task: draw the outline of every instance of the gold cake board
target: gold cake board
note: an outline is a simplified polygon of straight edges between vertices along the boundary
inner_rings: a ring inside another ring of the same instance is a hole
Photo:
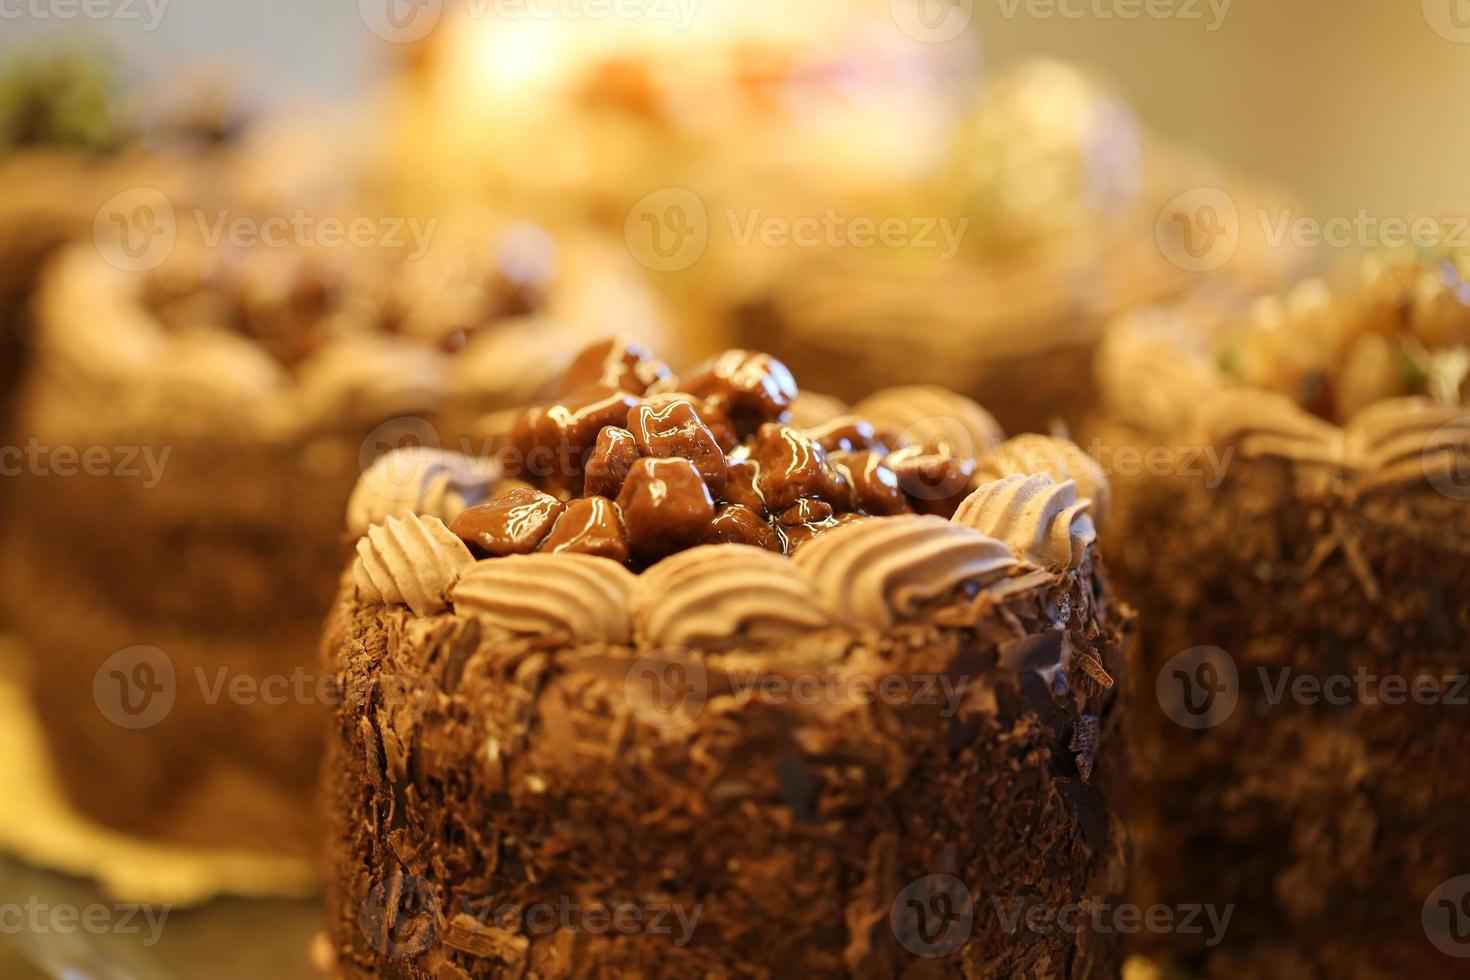
[[[321,876],[312,861],[295,858],[269,856],[251,852],[207,849],[169,845],[133,838],[90,822],[71,808],[53,774],[51,761],[24,689],[25,659],[14,640],[0,635],[0,851],[29,864],[75,877],[94,879],[113,899],[183,908],[199,905],[220,896],[301,898],[318,893]]]

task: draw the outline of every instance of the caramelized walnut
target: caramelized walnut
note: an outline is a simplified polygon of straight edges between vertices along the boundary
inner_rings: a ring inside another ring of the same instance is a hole
[[[450,530],[478,554],[496,557],[517,554],[528,554],[536,550],[568,506],[550,495],[530,488],[516,488],[503,493],[492,499],[464,510],[450,523]]]
[[[605,391],[622,390],[641,396],[657,382],[670,376],[670,371],[664,363],[655,359],[647,349],[624,337],[615,337],[585,349],[573,362],[563,376],[562,393],[568,393],[596,387]]]
[[[704,479],[712,495],[717,498],[723,491],[727,477],[725,455],[691,403],[681,400],[674,400],[657,407],[644,404],[635,408],[629,415],[629,427],[643,456],[653,458],[683,457],[693,463]]]
[[[835,452],[830,457],[832,464],[846,479],[850,487],[855,508],[867,514],[878,516],[889,516],[906,513],[912,510],[896,473],[886,465],[884,457],[875,451]]]
[[[626,429],[613,426],[602,429],[585,469],[584,493],[613,498],[617,497],[632,466],[641,456],[633,433]]]
[[[758,431],[752,450],[752,457],[759,465],[758,487],[769,511],[780,512],[804,497],[817,497],[846,510],[849,505],[849,493],[844,478],[833,469],[821,447],[792,425],[767,424]]]
[[[887,450],[871,423],[855,416],[844,415],[812,428],[804,430],[807,436],[816,442],[827,452],[853,452],[872,450],[885,454]]]
[[[746,507],[758,514],[763,514],[766,510],[766,504],[759,488],[760,466],[741,452],[727,459],[727,479],[723,495],[726,501]]]
[[[603,393],[529,409],[516,422],[500,455],[501,468],[507,475],[527,477],[552,488],[576,494],[581,490],[585,463],[603,429],[609,426],[626,427],[628,414],[637,403],[633,395],[620,391],[609,394]]]
[[[777,514],[775,520],[780,526],[790,528],[805,524],[826,522],[834,517],[834,510],[831,505],[823,501],[806,498],[799,501]]]
[[[691,393],[710,400],[717,406],[727,412],[739,430],[750,433],[764,423],[779,420],[795,398],[798,390],[789,369],[780,361],[766,354],[737,349],[727,351],[716,358],[703,370],[685,382],[684,388]]]
[[[539,550],[554,553],[566,552],[594,555],[625,563],[629,557],[629,547],[620,509],[613,501],[601,496],[588,496],[570,502],[552,530],[542,543]]]
[[[784,551],[780,535],[756,511],[738,504],[726,504],[721,506],[706,533],[705,543],[716,544],[725,543],[749,545],[777,552]]]
[[[701,475],[690,460],[675,457],[664,459],[642,458],[635,462],[628,475],[618,499],[632,550],[641,559],[654,560],[701,542],[715,514],[715,504]]]
[[[951,517],[968,493],[975,466],[972,459],[942,454],[926,454],[921,447],[914,446],[899,450],[889,455],[887,465],[898,477],[899,483],[917,510],[922,513]]]

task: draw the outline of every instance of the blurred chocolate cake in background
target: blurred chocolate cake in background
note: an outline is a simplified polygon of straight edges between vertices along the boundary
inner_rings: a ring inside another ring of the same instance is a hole
[[[34,301],[34,354],[18,400],[15,427],[29,455],[26,476],[10,481],[11,506],[0,552],[6,582],[5,614],[35,658],[35,704],[66,791],[83,814],[105,825],[178,843],[305,855],[317,847],[312,801],[331,692],[319,685],[312,652],[344,556],[340,516],[359,474],[388,448],[447,442],[452,418],[521,404],[542,393],[564,365],[555,354],[635,320],[657,333],[656,308],[596,243],[558,242],[529,225],[439,224],[413,242],[331,247],[314,242],[239,245],[229,235],[212,242],[181,209],[167,232],[133,253],[102,241],[68,246],[47,265]],[[468,458],[444,483],[471,498],[497,479],[493,464]]]
[[[1470,801],[1463,760],[1470,733],[1462,688],[1470,669],[1470,501],[1470,296],[1463,254],[1369,257],[1359,274],[1304,284],[1238,309],[1205,302],[1141,312],[1114,325],[1100,350],[1098,371],[1104,406],[1094,444],[1113,480],[1115,513],[1105,540],[1121,594],[1140,608],[1141,632],[1129,726],[1136,779],[1131,806],[1138,847],[1134,879],[1139,902],[1234,904],[1227,941],[1211,950],[1182,935],[1149,938],[1208,976],[1379,978],[1442,975],[1447,961],[1429,925],[1438,888],[1470,868],[1462,817]]]
[[[1007,428],[1045,430],[1058,418],[1075,428],[1096,403],[1090,365],[1103,325],[1114,314],[1179,293],[1200,277],[1187,257],[1174,256],[1173,231],[1157,229],[1170,200],[1198,188],[1225,187],[1242,216],[1270,201],[1268,194],[1144,133],[1129,108],[1104,87],[1063,63],[1044,61],[1015,66],[979,90],[972,110],[949,134],[947,160],[929,175],[927,186],[868,218],[900,222],[892,243],[877,235],[866,247],[786,248],[784,260],[746,278],[744,298],[734,316],[740,341],[777,352],[818,389],[850,399],[877,386],[928,382],[966,393],[995,408]],[[1239,240],[1221,274],[1257,289],[1267,288],[1302,263],[1302,252],[1288,243],[1272,248],[1255,222],[1241,221]]]
[[[337,707],[325,777],[331,810],[329,921],[334,977],[458,977],[607,975],[995,976],[1114,977],[1121,965],[1118,937],[1112,930],[1007,928],[996,899],[1053,910],[1114,901],[1123,883],[1126,836],[1114,796],[1123,779],[1121,675],[1130,612],[1111,601],[1082,482],[1105,498],[1100,473],[1055,439],[1002,453],[994,419],[963,397],[940,391],[879,393],[869,403],[881,417],[836,416],[804,429],[791,423],[796,382],[779,360],[735,349],[680,377],[635,345],[603,344],[577,358],[557,399],[519,415],[498,457],[517,483],[480,504],[448,499],[434,486],[379,513],[349,512],[358,550],[327,625],[322,654],[345,696]],[[614,913],[633,927],[602,929],[579,917]],[[903,414],[920,393],[930,409],[912,424]]]

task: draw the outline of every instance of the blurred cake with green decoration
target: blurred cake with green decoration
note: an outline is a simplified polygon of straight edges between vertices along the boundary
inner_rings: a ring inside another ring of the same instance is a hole
[[[1464,254],[1428,251],[1372,254],[1329,278],[1304,281],[1284,294],[1233,306],[1197,300],[1124,318],[1110,328],[1097,360],[1103,407],[1092,449],[1112,476],[1114,519],[1105,536],[1120,596],[1141,610],[1131,728],[1136,901],[1233,906],[1229,938],[1216,950],[1183,935],[1151,938],[1201,975],[1266,978],[1438,976],[1446,961],[1424,932],[1437,886],[1470,868],[1462,817],[1470,803],[1463,751],[1470,737],[1462,690],[1470,662],[1470,471],[1470,291]]]

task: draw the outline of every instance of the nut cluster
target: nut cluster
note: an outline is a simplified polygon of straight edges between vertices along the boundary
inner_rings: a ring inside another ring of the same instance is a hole
[[[412,337],[451,353],[461,350],[473,337],[507,319],[530,314],[546,307],[554,271],[521,269],[512,256],[477,262],[467,268],[440,269],[431,277],[384,254],[208,249],[180,247],[173,258],[143,279],[141,299],[145,307],[167,325],[180,329],[207,325],[227,328],[255,341],[282,364],[293,368],[316,353],[337,333],[367,330]]]
[[[463,512],[450,527],[477,555],[488,556],[564,551],[599,555],[640,568],[682,549],[706,543],[740,543],[788,554],[816,534],[859,516],[885,516],[919,511],[949,516],[968,491],[975,462],[931,447],[904,445],[898,434],[877,431],[869,422],[847,415],[806,431],[791,424],[788,411],[798,391],[788,368],[768,354],[729,350],[683,380],[639,346],[618,338],[587,348],[567,371],[559,400],[526,410],[516,420],[499,453],[503,472],[523,483]]]

